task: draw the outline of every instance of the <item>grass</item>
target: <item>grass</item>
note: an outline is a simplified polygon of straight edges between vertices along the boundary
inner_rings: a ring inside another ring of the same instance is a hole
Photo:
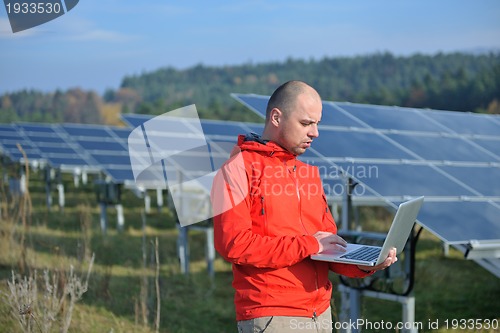
[[[107,235],[101,233],[99,222],[99,211],[91,183],[75,189],[70,178],[64,178],[66,190],[66,207],[62,210],[55,206],[49,211],[45,205],[45,196],[42,175],[32,174],[30,188],[33,204],[33,213],[26,239],[27,249],[27,261],[31,269],[68,270],[71,264],[84,272],[82,261],[85,246],[89,246],[96,256],[88,291],[76,305],[70,329],[74,333],[129,332],[154,332],[153,325],[154,311],[156,304],[154,288],[154,270],[151,264],[152,243],[155,238],[159,239],[161,301],[161,332],[170,333],[193,332],[219,333],[236,331],[233,301],[231,266],[218,257],[215,263],[216,274],[213,280],[207,275],[205,259],[205,233],[194,231],[190,232],[191,274],[187,276],[181,274],[176,250],[177,232],[172,214],[166,208],[161,213],[153,209],[147,216],[147,225],[145,232],[148,258],[145,269],[142,255],[143,235],[141,216],[143,201],[126,190],[122,199],[125,210],[125,229],[121,232],[116,231],[116,214],[113,208],[108,209],[109,225]],[[439,323],[439,330],[431,330],[425,325],[423,331],[445,331],[445,320],[460,319],[500,319],[500,284],[497,278],[473,262],[462,259],[460,253],[452,250],[450,256],[444,257],[440,242],[430,234],[424,231],[417,245],[416,278],[414,293],[416,300],[416,320],[428,325],[430,321]],[[0,223],[0,290],[6,292],[11,270],[18,271],[19,245],[8,238],[11,226],[4,217]],[[362,316],[373,322],[384,320],[395,323],[401,320],[401,304],[370,298],[362,298]],[[370,230],[383,231],[391,217],[384,210],[362,209],[359,215]],[[0,301],[0,332],[22,332],[5,302]],[[141,279],[143,275],[147,277],[147,305],[149,310],[149,326],[143,325],[137,310],[141,292]],[[90,239],[86,245],[80,221],[83,212],[86,208],[91,215]],[[335,292],[336,309],[340,309],[339,293]],[[20,225],[13,227],[17,235],[21,232]],[[334,283],[339,284],[339,277],[331,275]]]

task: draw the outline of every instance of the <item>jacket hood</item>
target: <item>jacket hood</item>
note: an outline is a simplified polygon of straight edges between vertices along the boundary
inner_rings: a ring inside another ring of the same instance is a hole
[[[239,135],[237,144],[230,155],[232,156],[241,151],[251,151],[258,152],[270,156],[281,157],[287,159],[292,159],[296,156],[274,142],[268,140],[264,140],[257,134],[253,132],[245,135]]]

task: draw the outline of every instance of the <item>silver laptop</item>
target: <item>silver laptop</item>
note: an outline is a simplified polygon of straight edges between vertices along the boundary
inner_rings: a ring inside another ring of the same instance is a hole
[[[336,250],[324,251],[310,256],[315,260],[344,263],[369,266],[374,266],[383,263],[387,257],[390,250],[393,247],[397,249],[397,254],[401,253],[409,236],[416,219],[421,206],[424,200],[423,196],[416,198],[400,204],[386,238],[382,247],[347,243],[348,244],[344,251],[340,250]]]

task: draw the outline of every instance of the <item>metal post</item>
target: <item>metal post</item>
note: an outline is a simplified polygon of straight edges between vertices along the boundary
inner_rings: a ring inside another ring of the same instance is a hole
[[[64,188],[62,180],[62,175],[61,170],[57,170],[56,177],[57,183],[56,187],[58,192],[58,203],[61,210],[61,212],[64,208],[65,201],[64,198]]]
[[[179,230],[178,243],[178,253],[180,264],[181,269],[181,273],[186,274],[190,273],[189,272],[189,253],[187,237],[188,237],[188,227],[183,227],[179,225],[181,224],[177,224],[178,230]]]
[[[75,188],[78,188],[79,186],[79,179],[81,172],[82,171],[78,168],[76,168],[73,173],[73,179]]]
[[[444,242],[443,245],[443,253],[445,257],[448,257],[449,255],[450,244],[448,242]]]
[[[146,190],[144,192],[144,199],[145,209],[145,213],[149,214],[151,210],[151,199]]]
[[[360,312],[361,296],[361,291],[358,289],[350,288],[349,291],[349,310],[350,314],[349,316],[350,322],[357,322],[358,319],[361,318]],[[351,332],[354,333],[358,333],[360,330],[355,326],[352,330]]]
[[[61,184],[57,184],[58,198],[58,203],[61,210],[63,210],[65,205],[65,200],[64,185],[60,183]]]
[[[20,192],[23,196],[27,191],[26,176],[23,171],[20,177],[20,181],[19,186]]]
[[[49,182],[46,182],[45,188],[46,190],[46,201],[47,207],[49,211],[51,210],[52,202],[51,190],[51,186]]]
[[[50,210],[52,205],[51,186],[51,169],[48,167],[46,167],[45,172],[45,177],[46,201],[47,207],[50,212]]]
[[[208,227],[206,228],[207,246],[207,267],[209,275],[212,279],[214,276],[214,268],[215,252],[213,236],[214,236],[214,232],[213,227]]]
[[[341,309],[339,317],[339,321],[342,323],[348,323],[349,321],[349,297],[349,290],[351,289],[343,285],[339,285],[338,288],[341,294]],[[351,325],[344,325],[345,329],[340,330],[345,333],[351,333],[350,326]]]
[[[356,322],[360,318],[361,306],[361,291],[357,289],[351,288],[346,287],[346,296],[349,295],[349,307],[342,305],[342,311],[346,311],[350,314],[345,313],[341,313],[341,318],[344,318],[344,322],[348,317],[350,322]],[[342,206],[342,224],[341,231],[346,233],[349,229],[349,214],[351,209],[352,203],[352,192],[354,188],[357,184],[353,181],[351,177],[345,176],[344,194]],[[356,333],[360,331],[356,327],[351,330],[350,329],[347,331]],[[342,303],[347,302],[347,297],[342,297]]]
[[[157,191],[157,200],[158,212],[160,212],[161,213],[164,202],[163,201],[163,189],[161,188],[157,188],[156,193]]]
[[[403,332],[412,333],[416,333],[418,332],[418,328],[412,325],[415,323],[415,297],[413,296],[407,296],[405,300],[405,302],[403,302],[403,323],[406,323],[407,327],[406,326]]]
[[[100,222],[102,233],[105,235],[107,231],[107,204],[103,202],[102,202],[98,205],[100,205]]]
[[[351,196],[349,182],[350,184],[350,177],[345,176],[345,180],[344,189],[344,194],[342,202],[342,208],[341,231],[343,232],[348,232],[349,216],[350,196],[350,194]]]
[[[124,220],[123,205],[121,204],[116,204],[115,206],[117,213],[117,223],[118,229],[119,231],[123,231],[124,227]]]

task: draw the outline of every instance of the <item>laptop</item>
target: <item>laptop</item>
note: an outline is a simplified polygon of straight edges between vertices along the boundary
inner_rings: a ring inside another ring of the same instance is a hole
[[[400,204],[397,211],[389,231],[382,247],[349,243],[344,251],[340,250],[332,250],[320,252],[311,256],[311,259],[316,260],[352,264],[370,266],[375,266],[384,262],[391,248],[397,248],[397,254],[402,252],[416,219],[421,206],[424,200],[423,196],[404,202]]]

